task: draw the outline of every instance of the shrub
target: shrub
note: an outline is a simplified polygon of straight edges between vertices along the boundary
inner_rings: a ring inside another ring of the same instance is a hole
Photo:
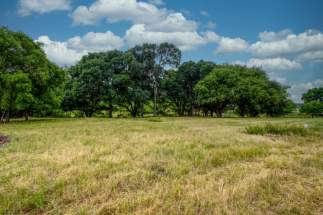
[[[293,125],[294,126],[280,125],[267,124],[264,126],[258,126],[260,125],[253,126],[249,126],[246,128],[246,132],[249,134],[264,135],[268,134],[275,135],[297,135],[304,136],[308,134],[309,133],[307,128]]]

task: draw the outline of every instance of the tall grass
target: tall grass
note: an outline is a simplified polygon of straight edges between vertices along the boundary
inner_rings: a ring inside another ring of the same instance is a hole
[[[265,125],[259,125],[249,126],[245,129],[248,134],[263,135],[267,135],[265,134],[272,135],[294,135],[305,136],[309,134],[310,134],[310,132],[308,128],[300,127],[302,126],[288,125],[281,125],[267,124]]]
[[[151,118],[138,119],[108,119],[104,118],[33,120],[29,122],[13,122],[0,126],[0,133],[10,137],[10,144],[5,144],[0,147],[0,214],[323,214],[323,170],[322,166],[323,140],[320,135],[312,135],[306,138],[296,135],[289,138],[272,138],[265,136],[249,135],[242,131],[246,125],[261,125],[269,121],[273,124],[308,124],[312,128],[317,128],[316,133],[323,132],[323,119],[250,119],[226,118],[222,119],[182,118]]]

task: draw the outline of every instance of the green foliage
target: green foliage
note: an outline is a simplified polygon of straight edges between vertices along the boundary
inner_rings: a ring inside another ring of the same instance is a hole
[[[179,116],[188,115],[193,115],[194,109],[195,111],[197,107],[196,96],[194,91],[194,87],[200,79],[204,77],[211,72],[216,65],[212,62],[200,61],[196,63],[192,61],[184,63],[176,70],[169,71],[162,83],[162,92],[164,92],[164,101],[169,102],[175,111]]]
[[[309,90],[309,91],[304,94],[303,93],[302,99],[305,103],[307,102],[316,101],[323,102],[323,87],[319,87],[321,88],[314,88]]]
[[[66,85],[66,89],[63,104],[63,108],[66,110],[78,109],[84,112],[87,116],[91,116],[96,111],[104,108],[109,109],[111,115],[116,94],[115,85],[115,76],[121,74],[126,66],[125,60],[121,51],[111,51],[110,52],[100,53],[91,53],[83,57],[79,63],[69,69],[69,74],[70,76]],[[107,102],[108,107],[104,106],[103,102]]]
[[[270,81],[266,74],[258,68],[250,68],[239,66],[224,65],[217,67],[208,75],[195,86],[195,91],[197,95],[197,100],[200,106],[206,115],[209,112],[215,112],[219,118],[227,108],[235,109],[240,116],[248,115],[254,117],[263,114],[270,116],[279,116],[291,112],[294,107],[292,101],[287,98],[287,88],[274,81]]]
[[[304,102],[304,104],[302,106],[300,111],[304,113],[311,114],[313,118],[316,115],[322,115],[323,113],[323,87],[319,88],[316,88],[310,89],[307,93],[303,94],[302,99]]]
[[[63,115],[57,110],[60,106],[64,111],[81,111],[87,116],[104,111],[109,113],[109,117],[113,116],[113,111],[128,111],[132,117],[143,116],[145,112],[153,110],[154,116],[158,114],[197,115],[202,113],[206,116],[215,114],[220,118],[227,109],[242,116],[250,116],[254,117],[264,114],[268,116],[279,116],[291,112],[295,107],[292,101],[288,99],[287,88],[276,82],[270,81],[265,72],[258,68],[249,68],[241,66],[223,65],[217,65],[211,62],[203,61],[196,62],[190,61],[180,65],[181,57],[181,52],[175,45],[167,43],[138,45],[124,52],[116,50],[98,53],[91,53],[85,56],[75,65],[67,69],[67,73],[49,61],[41,48],[41,44],[36,43],[24,33],[11,31],[5,28],[0,28],[0,113],[1,121],[9,120],[10,115],[19,116],[32,114],[36,116],[46,116],[50,114]],[[314,90],[303,96],[305,101],[314,100],[319,102],[309,104],[303,107],[302,112],[321,113],[322,89]]]
[[[266,126],[258,126],[260,125],[253,126],[249,126],[246,128],[246,132],[249,134],[264,135],[268,134],[275,135],[295,135],[304,136],[309,134],[309,130],[306,128],[299,126],[288,126],[269,124],[264,125]]]
[[[1,121],[7,120],[8,122],[11,113],[23,112],[27,118],[29,113],[32,112],[44,111],[59,107],[61,91],[59,89],[64,80],[65,76],[64,71],[60,69],[55,65],[48,61],[45,54],[42,50],[40,44],[36,43],[28,36],[21,32],[14,32],[4,28],[0,28],[0,105]]]
[[[227,106],[232,103],[232,99],[234,95],[234,91],[233,90],[236,83],[236,79],[237,77],[234,71],[230,68],[223,68],[219,69],[215,69],[203,79],[195,86],[195,90],[197,94],[197,100],[201,106],[206,106],[211,107],[212,110],[215,111],[218,117],[222,117],[224,111]]]
[[[311,101],[304,103],[304,106],[303,104],[300,111],[302,111],[300,112],[311,114],[313,116],[323,114],[323,102],[319,101]]]

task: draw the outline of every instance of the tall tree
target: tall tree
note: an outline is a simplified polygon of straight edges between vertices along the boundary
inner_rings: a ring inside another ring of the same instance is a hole
[[[307,92],[303,94],[302,99],[304,102],[304,103],[301,108],[301,112],[309,114],[313,117],[316,115],[322,115],[323,113],[323,87],[319,87],[321,88],[315,88],[311,89]]]
[[[217,117],[222,117],[225,110],[232,102],[234,94],[234,89],[237,79],[237,77],[232,68],[223,68],[219,69],[215,69],[209,74],[205,78],[198,82],[194,89],[197,94],[197,99],[201,106],[208,106],[216,113]]]
[[[163,79],[165,75],[166,67],[175,67],[179,66],[181,58],[181,51],[177,47],[172,44],[168,43],[161,43],[160,45],[150,44],[145,44],[136,46],[130,50],[130,51],[138,62],[141,63],[146,74],[149,78],[152,91],[154,107],[154,116],[158,115],[157,114],[157,110],[158,96],[160,88],[160,83],[162,79]]]
[[[78,109],[84,112],[86,116],[92,116],[94,112],[103,108],[105,103],[108,103],[109,117],[112,117],[112,112],[116,95],[115,82],[115,76],[120,73],[126,68],[127,64],[125,64],[123,57],[123,53],[119,51],[108,51],[110,52],[95,53],[91,53],[83,57],[78,64],[70,68],[69,80],[66,87],[66,91],[63,104],[64,110]]]
[[[65,77],[65,72],[49,61],[41,48],[41,44],[35,43],[32,39],[22,32],[13,32],[6,28],[0,28],[0,80],[1,86],[0,86],[1,107],[0,105],[1,115],[6,115],[5,119],[9,119],[12,111],[24,112],[25,118],[28,119],[28,115],[32,112],[49,110],[58,107],[60,102],[60,91],[59,89],[63,82]],[[18,91],[26,87],[26,93],[10,93],[4,92],[13,87]],[[15,95],[19,97],[23,96],[24,98],[15,99]],[[15,88],[16,83],[19,87]]]

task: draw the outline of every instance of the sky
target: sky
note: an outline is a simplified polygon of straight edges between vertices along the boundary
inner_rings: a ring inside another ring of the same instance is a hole
[[[289,89],[290,97],[296,102],[301,102],[301,95],[309,89],[323,86],[323,0],[317,0],[188,0],[42,0],[1,0],[0,9],[0,25],[5,26],[12,30],[25,32],[35,40],[42,43],[45,52],[50,60],[61,66],[70,66],[76,64],[80,58],[90,52],[106,51],[116,49],[125,50],[137,44],[171,42],[182,50],[182,62],[190,60],[197,61],[201,59],[212,61],[216,63],[241,64],[250,67],[257,66],[265,70],[270,78],[290,87]]]

